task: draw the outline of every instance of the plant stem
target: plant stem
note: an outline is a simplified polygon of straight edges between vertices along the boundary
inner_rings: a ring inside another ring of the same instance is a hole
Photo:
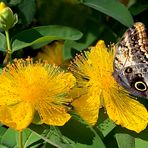
[[[24,132],[20,131],[18,137],[18,148],[23,148],[23,133]]]
[[[9,31],[7,31],[9,30],[5,31],[6,37],[7,47],[7,51],[11,53],[11,47],[10,42]]]
[[[9,31],[7,30],[5,31],[6,39],[7,47],[7,51],[4,61],[3,60],[3,65],[6,65],[10,62],[11,58],[11,53],[12,51],[10,42]]]

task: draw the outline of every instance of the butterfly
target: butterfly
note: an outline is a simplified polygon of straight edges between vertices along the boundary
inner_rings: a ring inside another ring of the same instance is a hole
[[[125,32],[120,41],[116,44],[116,48],[113,66],[114,69],[113,76],[117,82],[127,90],[133,95],[141,97],[148,99],[148,40],[145,27],[143,23],[139,22],[137,22]]]

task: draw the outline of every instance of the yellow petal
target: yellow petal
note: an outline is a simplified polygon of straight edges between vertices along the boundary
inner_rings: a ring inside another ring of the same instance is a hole
[[[58,93],[62,93],[64,90],[66,92],[70,90],[70,88],[71,88],[75,85],[76,81],[75,77],[70,73],[71,72],[67,73],[62,72],[60,73],[56,76],[54,80],[52,80],[54,84],[53,87],[55,84],[55,88],[57,92]],[[52,86],[51,83],[50,85]]]
[[[125,93],[121,91],[118,92],[116,91],[117,94],[116,95],[114,90],[113,89],[112,94],[108,95],[108,94],[104,92],[104,99],[105,105],[107,112],[108,115],[110,119],[111,119],[117,124],[127,128],[128,129],[135,131],[138,133],[145,129],[147,125],[148,121],[148,113],[146,108],[142,104],[135,100],[129,97],[128,94]]]
[[[6,125],[17,130],[21,130],[20,131],[26,128],[31,123],[33,119],[34,111],[31,106],[27,103],[20,103],[18,104],[17,104],[13,106],[1,106],[0,109],[0,121],[1,123]]]
[[[77,113],[88,123],[92,125],[94,125],[97,121],[99,112],[100,102],[99,97],[95,95],[91,95],[91,96],[87,94],[85,95],[83,95],[79,98],[75,100],[72,104],[74,107]]]
[[[4,4],[6,3],[0,2],[0,14],[1,12],[1,11],[5,9],[7,6]]]
[[[43,122],[49,125],[59,126],[63,126],[71,117],[70,114],[68,114],[66,109],[62,106],[54,104],[51,105],[47,103],[45,105],[45,103],[43,104],[39,104],[37,107],[38,112]]]
[[[42,122],[43,122],[50,125],[58,126],[62,126],[71,118],[70,114],[67,113],[69,109],[65,104],[67,104],[71,102],[72,100],[68,95],[69,90],[74,86],[76,80],[75,79],[71,73],[67,73],[61,72],[56,75],[56,77],[53,77],[52,81],[48,83],[52,86],[48,87],[50,88],[50,93],[44,98],[38,102],[35,107],[39,114],[41,118]]]
[[[18,97],[18,93],[19,93],[15,88],[15,86],[12,80],[14,79],[12,78],[14,77],[10,76],[10,74],[2,73],[0,76],[0,105],[12,105],[16,104],[22,100]]]

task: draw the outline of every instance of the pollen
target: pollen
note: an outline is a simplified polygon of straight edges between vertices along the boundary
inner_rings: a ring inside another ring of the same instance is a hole
[[[23,60],[24,59],[14,60],[13,64],[10,64],[5,68],[0,76],[0,103],[1,107],[0,109],[0,113],[6,111],[7,115],[5,115],[5,119],[1,114],[0,121],[9,126],[18,130],[25,128],[32,122],[35,112],[38,112],[43,123],[60,126],[65,124],[70,118],[70,115],[67,113],[69,109],[65,104],[68,104],[72,102],[72,98],[68,95],[70,90],[75,84],[75,77],[69,72],[65,72],[58,67],[53,65],[50,65],[46,62],[37,61],[39,62],[34,63],[32,59],[28,58],[29,59]],[[16,120],[15,110],[13,114],[13,108],[20,111],[16,113],[18,117]]]
[[[139,132],[145,129],[147,125],[148,117],[148,113],[146,108],[139,102],[135,99],[131,98],[126,90],[120,86],[114,79],[112,75],[113,71],[113,67],[114,51],[109,49],[105,46],[104,41],[100,40],[95,46],[93,46],[89,52],[87,51],[82,54],[76,56],[76,57],[71,64],[69,68],[77,79],[77,87],[74,87],[73,92],[73,96],[77,96],[73,103],[72,103],[74,107],[76,112],[85,120],[92,125],[96,124],[98,117],[100,107],[104,107],[110,119],[114,121],[117,124],[127,128],[134,131]]]

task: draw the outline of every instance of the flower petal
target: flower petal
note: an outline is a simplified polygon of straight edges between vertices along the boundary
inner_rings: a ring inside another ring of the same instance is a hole
[[[16,91],[15,86],[12,80],[13,80],[13,77],[8,74],[2,73],[0,76],[0,105],[13,105],[19,103],[21,100],[19,96],[18,98],[18,93],[20,92]]]
[[[145,129],[147,125],[148,121],[148,113],[146,108],[142,104],[135,100],[131,98],[124,92],[122,90],[115,93],[114,89],[112,92],[112,94],[108,95],[108,94],[104,92],[104,101],[108,116],[117,124],[127,128],[128,129],[135,131],[138,133]]]
[[[33,119],[34,111],[32,107],[27,103],[22,103],[24,102],[17,104],[13,106],[1,106],[0,109],[0,121],[1,123],[6,125],[17,130],[21,130],[20,131],[24,129],[31,123]]]
[[[87,122],[92,125],[93,125],[97,122],[99,111],[100,104],[100,100],[99,100],[98,96],[94,95],[91,95],[91,96],[87,94],[83,95],[79,98],[75,100],[72,104],[75,108],[76,112]]]
[[[53,77],[52,81],[49,82],[50,87],[50,94],[39,102],[35,107],[39,114],[43,122],[50,125],[58,126],[62,126],[71,118],[70,114],[67,113],[69,109],[69,107],[65,106],[73,100],[68,96],[68,93],[73,86],[74,86],[75,82],[76,81],[74,77],[71,73],[66,73],[63,72],[59,73]]]
[[[60,107],[60,105],[52,104],[53,105],[46,103],[42,103],[44,104],[38,104],[37,109],[40,116],[43,122],[49,125],[59,126],[63,126],[71,117],[70,114],[68,114],[66,109],[61,105]]]

